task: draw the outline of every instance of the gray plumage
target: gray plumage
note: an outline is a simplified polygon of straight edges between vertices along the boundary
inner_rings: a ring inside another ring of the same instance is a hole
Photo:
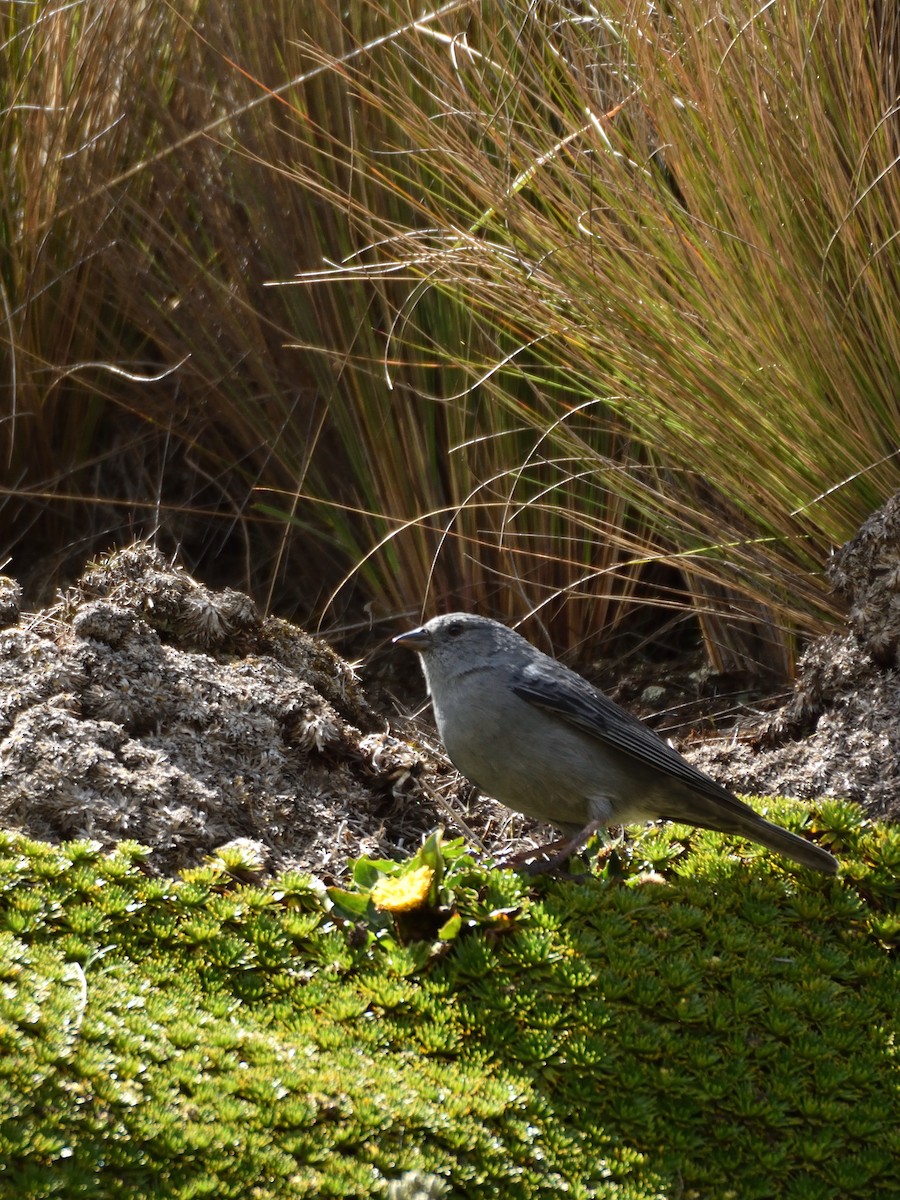
[[[838,871],[837,860],[824,849],[770,822],[686,760],[655,733],[572,670],[536,649],[516,632],[495,621],[462,612],[436,617],[394,641],[419,653],[440,735],[451,761],[476,787],[513,809],[550,823],[573,837],[573,849],[598,827],[664,819],[746,837],[809,867],[832,875]]]

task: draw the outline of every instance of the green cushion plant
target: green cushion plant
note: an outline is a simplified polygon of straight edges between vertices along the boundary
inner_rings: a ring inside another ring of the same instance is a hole
[[[886,1196],[897,1190],[900,1144],[896,1082],[898,832],[831,801],[815,816],[817,834],[840,854],[845,869],[838,881],[820,878],[748,846],[675,826],[646,831],[627,851],[608,852],[585,878],[530,881],[477,863],[461,843],[434,837],[408,862],[358,860],[346,887],[327,890],[309,876],[287,873],[262,886],[238,882],[239,867],[225,855],[171,880],[147,875],[142,847],[125,843],[109,855],[88,841],[57,847],[0,834],[0,1194],[20,1197],[301,1197],[339,1196],[582,1197],[786,1197],[797,1200]],[[775,818],[798,824],[800,807],[782,800],[771,805]]]

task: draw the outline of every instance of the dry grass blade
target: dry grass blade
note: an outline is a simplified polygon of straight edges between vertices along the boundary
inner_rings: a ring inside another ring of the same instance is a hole
[[[794,632],[820,628],[836,614],[819,568],[829,548],[844,539],[892,483],[897,432],[897,272],[888,250],[900,220],[893,176],[898,137],[889,88],[894,34],[841,3],[764,9],[749,20],[744,8],[689,2],[664,15],[615,4],[600,20],[555,5],[505,6],[502,15],[432,25],[393,47],[393,59],[354,81],[371,105],[395,114],[401,131],[377,164],[396,192],[419,197],[419,226],[373,242],[373,277],[390,265],[420,278],[392,325],[385,363],[438,363],[445,374],[421,410],[440,402],[467,416],[467,465],[478,481],[529,480],[509,502],[540,552],[505,562],[535,604],[557,585],[547,571],[561,566],[570,599],[583,599],[585,630],[598,593],[584,583],[583,562],[593,558],[601,591],[619,574],[622,600],[634,591],[648,561],[676,564],[693,594],[713,661],[725,666],[748,656],[782,672],[790,665]],[[470,316],[464,343],[425,306],[435,290]],[[535,479],[536,447],[542,464],[573,463],[566,480]],[[497,545],[508,551],[514,540],[507,523],[496,531]],[[611,525],[618,536],[601,542],[597,531]]]

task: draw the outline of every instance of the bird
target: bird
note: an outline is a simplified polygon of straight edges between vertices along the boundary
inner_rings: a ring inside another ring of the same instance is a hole
[[[455,612],[435,617],[393,639],[396,645],[418,652],[440,737],[452,764],[481,791],[514,810],[556,826],[564,836],[561,841],[543,848],[530,869],[536,872],[558,866],[604,828],[662,819],[744,837],[827,876],[838,873],[838,860],[822,847],[769,821],[683,757],[659,735],[576,672],[538,649],[513,629],[497,621],[473,613]]]

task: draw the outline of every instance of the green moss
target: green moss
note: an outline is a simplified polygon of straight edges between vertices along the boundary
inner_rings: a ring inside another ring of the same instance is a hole
[[[654,864],[669,861],[668,877],[648,876],[644,838],[615,864],[584,880],[526,880],[477,866],[461,844],[432,839],[408,864],[356,863],[356,887],[326,893],[316,881],[293,874],[256,888],[215,867],[173,881],[146,878],[138,846],[101,856],[89,842],[55,848],[0,834],[0,1193],[24,1197],[297,1197],[386,1195],[390,1182],[432,1178],[460,1197],[734,1197],[858,1198],[896,1194],[900,1145],[896,1080],[897,965],[887,928],[897,920],[894,831],[867,822],[846,806],[830,807],[816,818],[842,847],[843,877],[827,880],[748,849],[752,867],[733,858],[721,838],[675,829],[647,833]],[[419,870],[425,863],[436,873],[422,910],[392,914],[374,909],[369,893],[382,876]]]

